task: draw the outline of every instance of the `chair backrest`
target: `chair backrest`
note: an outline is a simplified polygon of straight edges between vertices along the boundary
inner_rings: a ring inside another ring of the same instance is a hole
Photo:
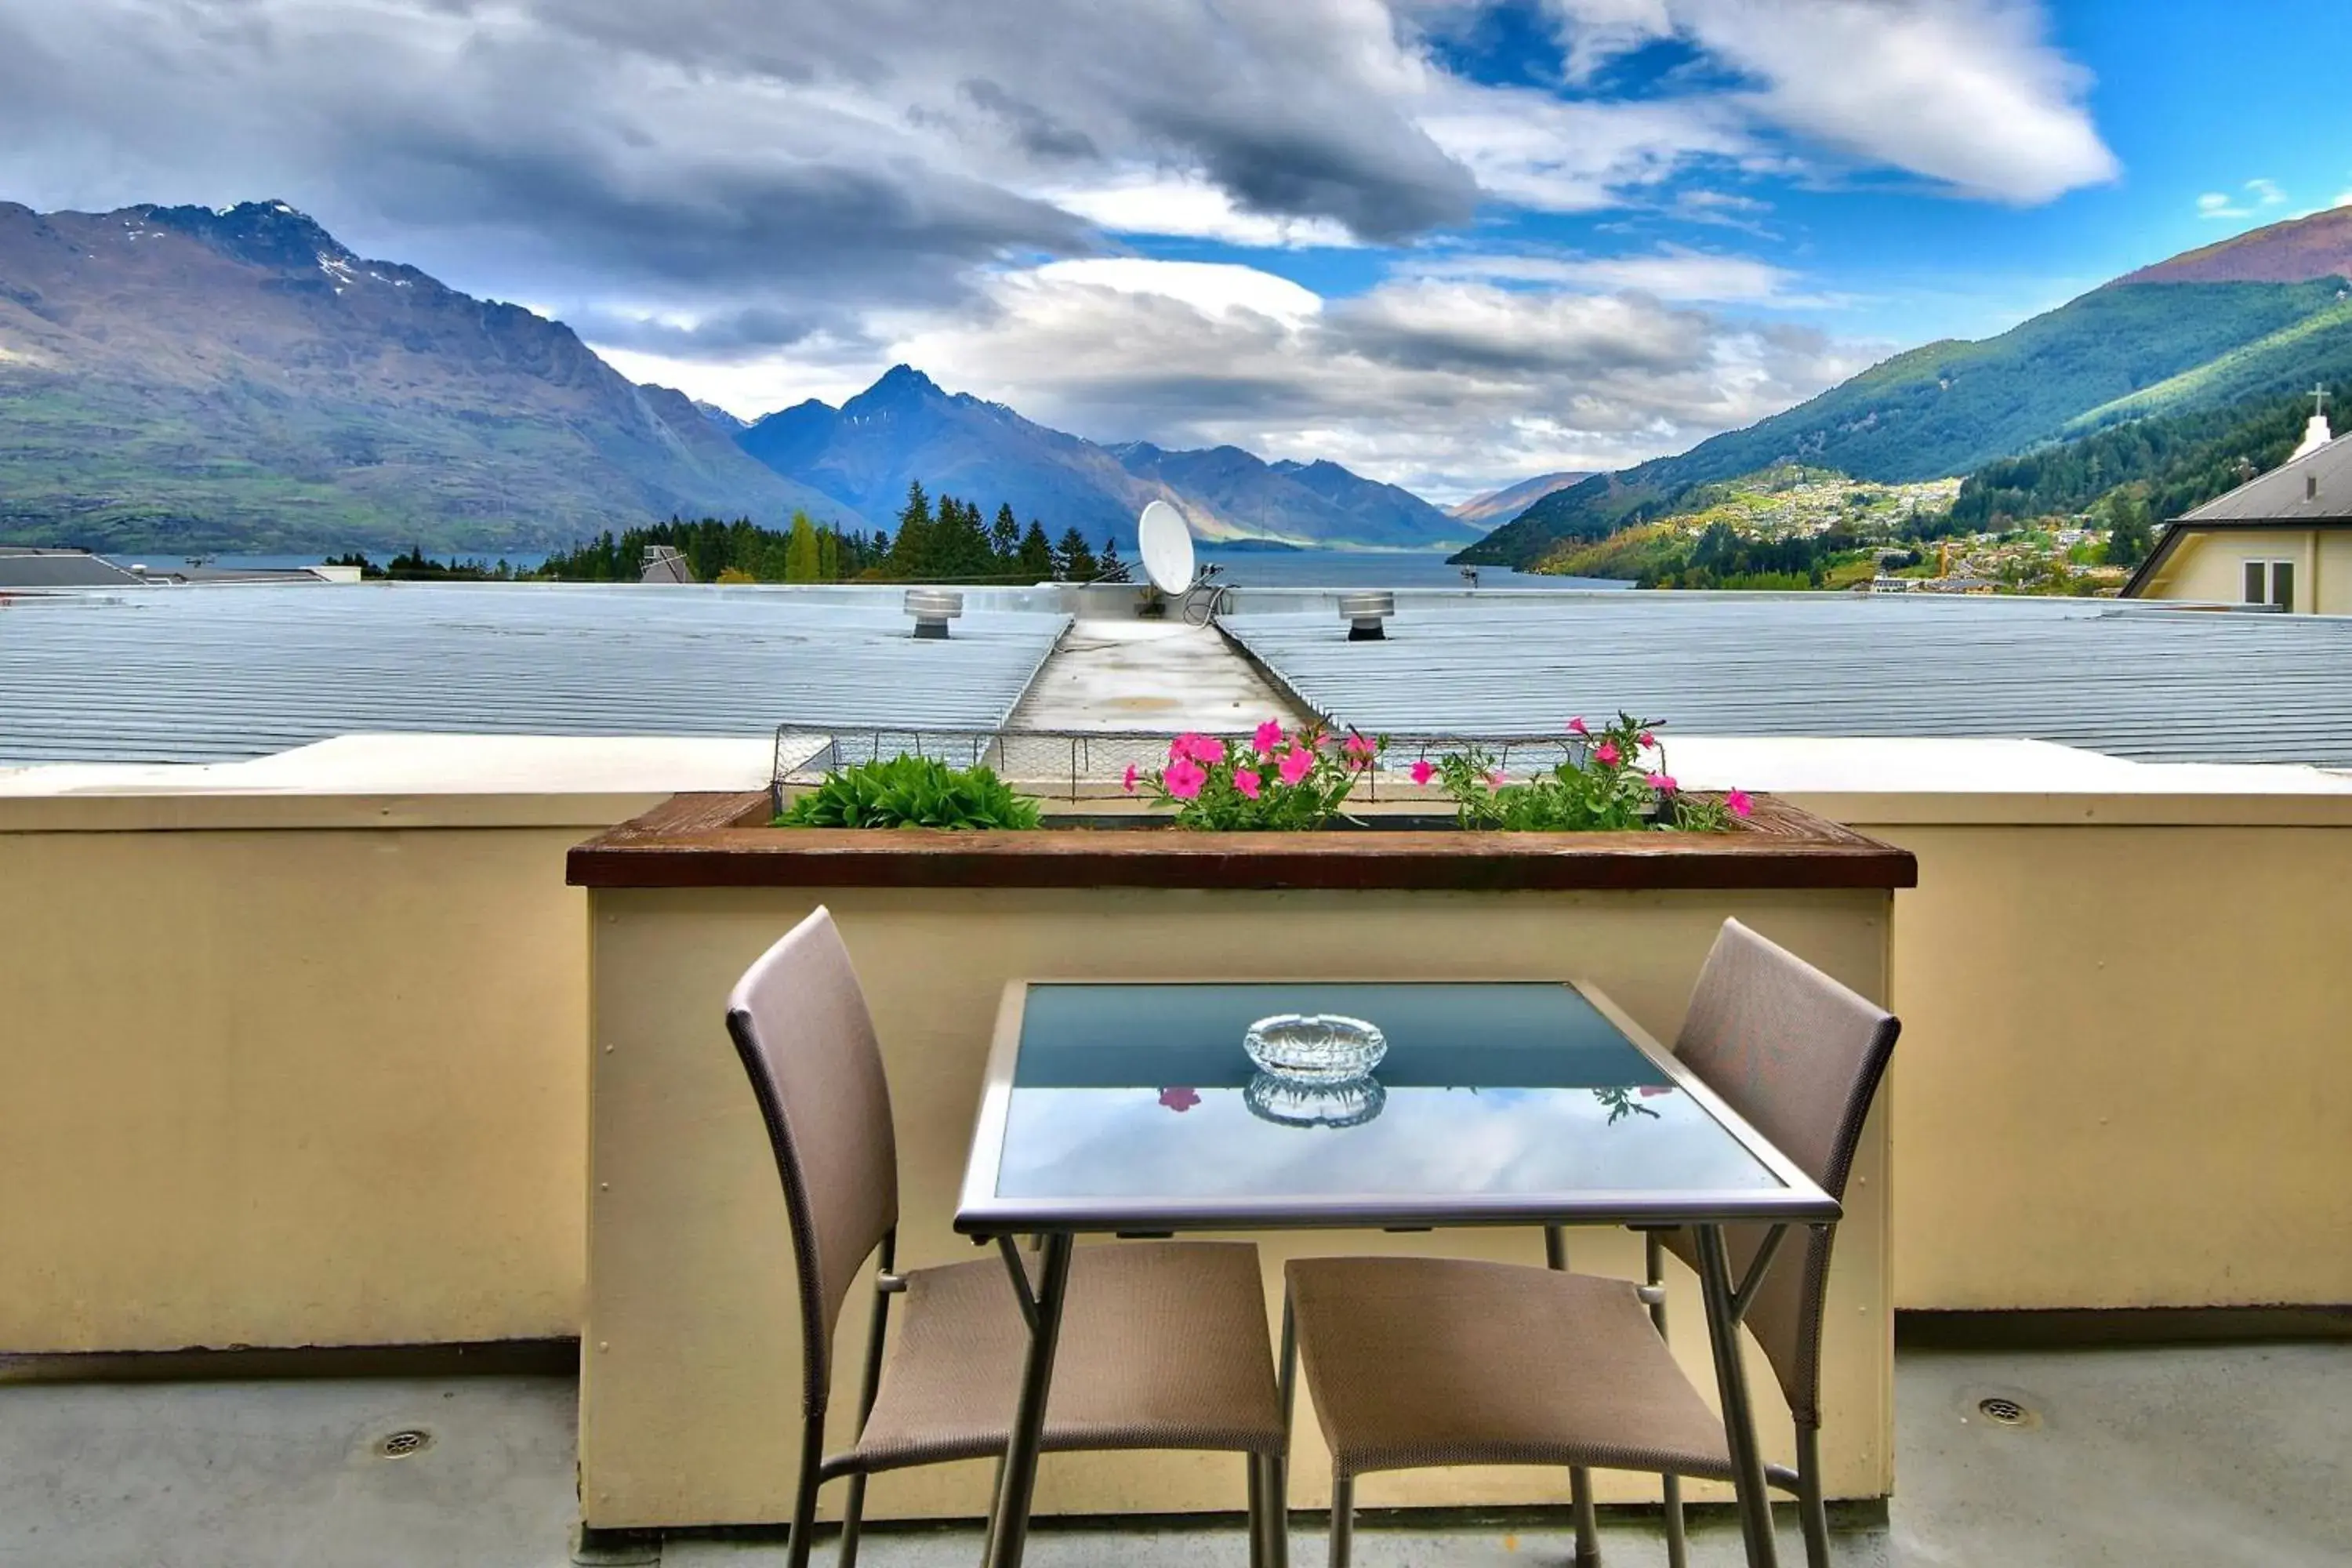
[[[1732,1108],[1832,1196],[1843,1200],[1856,1146],[1900,1028],[1895,1016],[1734,920],[1726,921],[1704,967],[1675,1047],[1676,1056]],[[1747,1321],[1775,1368],[1792,1413],[1801,1425],[1819,1426],[1820,1352],[1833,1226],[1788,1237],[1748,1311]],[[1769,1229],[1760,1225],[1726,1227],[1727,1248],[1737,1284]],[[1670,1236],[1668,1247],[1695,1266],[1695,1240],[1685,1231]]]
[[[849,957],[828,911],[821,906],[759,958],[743,974],[729,998],[727,1025],[762,1113],[782,1187],[793,1233],[804,1347],[804,1412],[822,1413],[830,1388],[833,1334],[848,1289],[864,1261],[895,1226],[898,1218],[895,1139],[887,1080],[872,1021]]]

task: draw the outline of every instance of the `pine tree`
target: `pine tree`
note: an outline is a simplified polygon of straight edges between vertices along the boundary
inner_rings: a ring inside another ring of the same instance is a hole
[[[1021,532],[1013,510],[1008,503],[1000,504],[991,532],[991,550],[993,571],[999,574],[1020,570]]]
[[[841,581],[844,575],[841,560],[841,537],[836,529],[829,526],[817,532],[817,547],[818,554],[817,581],[829,583]]]
[[[784,557],[783,580],[789,584],[812,583],[819,580],[820,546],[814,528],[805,512],[797,510],[793,514]]]
[[[2153,542],[2152,520],[2147,503],[2137,486],[2125,486],[2109,492],[2099,509],[2101,520],[2109,531],[2104,552],[2106,563],[2135,567],[2147,553]]]
[[[938,504],[936,523],[929,554],[930,575],[959,579],[979,578],[989,574],[992,562],[989,539],[978,504],[942,495]]]
[[[926,576],[932,568],[931,535],[935,528],[931,506],[919,481],[910,481],[908,499],[899,516],[897,541],[890,548],[886,568],[891,576],[906,579]]]
[[[1020,542],[1016,563],[1017,571],[1032,582],[1052,581],[1056,575],[1058,567],[1053,548],[1039,521],[1033,519]]]
[[[1056,574],[1063,581],[1080,583],[1090,581],[1097,575],[1098,564],[1084,536],[1075,525],[1066,531],[1055,549]]]
[[[1098,562],[1098,580],[1107,583],[1125,584],[1131,581],[1129,568],[1119,555],[1115,536],[1108,536]]]

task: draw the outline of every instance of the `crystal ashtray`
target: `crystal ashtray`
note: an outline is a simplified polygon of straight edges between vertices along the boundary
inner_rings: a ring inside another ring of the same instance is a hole
[[[1315,1083],[1282,1079],[1262,1072],[1255,1075],[1243,1098],[1250,1113],[1265,1121],[1289,1127],[1338,1129],[1361,1125],[1378,1117],[1385,1106],[1385,1089],[1376,1079],[1366,1078],[1337,1082]]]
[[[1286,1014],[1259,1019],[1249,1026],[1243,1043],[1249,1057],[1261,1070],[1276,1078],[1299,1083],[1322,1084],[1342,1083],[1366,1077],[1384,1057],[1388,1045],[1382,1030],[1367,1021],[1344,1016]]]

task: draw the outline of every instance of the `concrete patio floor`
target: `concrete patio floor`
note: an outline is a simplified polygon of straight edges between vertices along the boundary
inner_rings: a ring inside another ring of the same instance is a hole
[[[0,1363],[0,1564],[12,1568],[407,1568],[426,1564],[564,1568],[572,1560],[573,1384],[559,1376],[76,1384],[14,1381]],[[2352,1554],[2352,1342],[2054,1352],[1904,1352],[1897,1356],[1900,1489],[1885,1524],[1846,1524],[1835,1542],[1840,1563],[1958,1568],[2343,1564]],[[1444,1518],[1361,1530],[1355,1560],[1366,1568],[1567,1563],[1571,1543],[1559,1529],[1484,1527]],[[1047,1526],[1035,1535],[1028,1560],[1041,1568],[1199,1568],[1246,1560],[1238,1528],[1083,1529]],[[976,1562],[978,1531],[971,1529],[877,1530],[860,1557],[875,1568],[925,1568]],[[782,1549],[768,1541],[673,1539],[659,1548],[604,1558],[677,1568],[772,1568]],[[1604,1549],[1612,1563],[1664,1563],[1654,1521],[1604,1514]],[[1709,1566],[1738,1560],[1738,1532],[1718,1514],[1696,1531],[1693,1562]],[[1997,1395],[2025,1406],[2029,1424],[2005,1427],[1982,1419],[1978,1402]],[[1321,1531],[1303,1515],[1294,1530],[1294,1561],[1320,1563]],[[384,1458],[383,1440],[407,1430],[428,1436],[417,1452]],[[1784,1563],[1803,1561],[1792,1530],[1785,1534]]]

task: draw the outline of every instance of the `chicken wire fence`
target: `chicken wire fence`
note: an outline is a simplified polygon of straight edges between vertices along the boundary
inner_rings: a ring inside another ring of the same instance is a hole
[[[785,723],[776,731],[772,785],[777,794],[820,784],[828,774],[865,762],[906,755],[929,757],[958,768],[985,766],[1028,795],[1076,801],[1122,795],[1128,768],[1150,773],[1169,762],[1173,732],[1080,731],[1002,727],[988,729],[908,728],[902,726]],[[1388,742],[1376,766],[1364,771],[1350,799],[1378,801],[1384,786],[1393,796],[1409,788],[1413,763],[1476,749],[1498,772],[1517,779],[1566,763],[1581,765],[1589,747],[1582,740],[1558,732],[1390,734],[1368,737]],[[1245,751],[1255,746],[1255,731],[1210,732],[1229,746]],[[1343,737],[1354,731],[1334,725],[1326,732]]]

